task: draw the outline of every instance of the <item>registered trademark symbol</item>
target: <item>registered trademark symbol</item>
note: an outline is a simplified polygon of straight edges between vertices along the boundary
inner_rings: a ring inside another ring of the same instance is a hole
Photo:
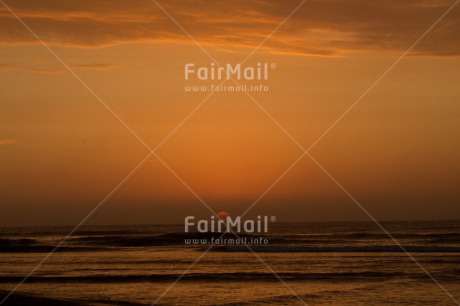
[[[270,219],[271,222],[275,222],[276,221],[276,217],[275,216],[271,216]]]
[[[275,63],[271,63],[270,68],[272,69],[276,69],[276,64]],[[276,219],[276,218],[275,217],[275,219]]]

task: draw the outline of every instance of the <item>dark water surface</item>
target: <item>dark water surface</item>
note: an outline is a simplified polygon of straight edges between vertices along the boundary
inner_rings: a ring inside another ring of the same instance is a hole
[[[24,293],[55,300],[42,299],[36,305],[82,304],[89,305],[150,305],[160,297],[157,304],[202,305],[235,304],[286,305],[301,304],[300,299],[310,305],[377,305],[382,304],[405,305],[454,305],[460,298],[460,222],[387,222],[382,224],[413,257],[412,259],[373,223],[312,223],[272,224],[267,235],[241,235],[247,239],[262,238],[267,242],[253,247],[254,254],[245,245],[230,245],[214,247],[202,256],[209,246],[200,244],[215,238],[220,234],[184,234],[182,225],[84,227],[74,235],[33,274],[4,305],[20,305],[34,298],[22,295]],[[0,290],[4,290],[3,295],[18,283],[70,232],[71,228],[48,228],[4,229],[0,237]],[[170,285],[187,271],[175,285]],[[231,234],[223,237],[236,240]],[[186,239],[198,239],[196,244]],[[427,275],[427,270],[438,283]],[[194,266],[189,268],[199,258]]]

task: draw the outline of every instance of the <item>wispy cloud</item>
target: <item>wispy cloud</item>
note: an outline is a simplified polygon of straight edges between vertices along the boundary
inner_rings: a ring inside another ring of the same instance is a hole
[[[58,69],[39,68],[33,67],[29,67],[16,65],[6,64],[1,64],[0,62],[0,71],[18,71],[34,73],[43,74],[51,74],[53,75],[62,74],[64,70]]]
[[[39,67],[32,67],[24,65],[17,65],[0,63],[0,71],[17,71],[31,73],[42,74],[57,75],[61,75],[66,73],[66,71],[62,69],[55,69]],[[116,66],[112,65],[99,63],[92,63],[90,64],[82,64],[72,65],[72,67],[78,69],[101,70],[107,70]]]
[[[0,145],[10,145],[18,143],[18,141],[14,139],[0,139]]]
[[[83,64],[73,65],[73,68],[81,69],[85,69],[102,70],[107,70],[112,68],[116,66],[112,65],[99,63],[92,63],[90,64]]]
[[[380,1],[358,0],[310,0],[263,46],[268,52],[308,55],[335,56],[351,52],[372,50],[397,51],[405,49],[416,39],[452,4],[452,0],[384,0]],[[156,42],[190,43],[189,39],[151,1],[135,0],[127,2],[122,0],[80,1],[18,0],[10,3],[13,10],[31,26],[46,43],[83,47],[98,47],[123,43]],[[248,1],[244,0],[224,1],[169,0],[160,2],[194,37],[204,45],[222,48],[230,46],[243,47],[254,47],[286,16],[299,4],[299,0],[262,0]],[[413,54],[431,56],[460,56],[460,7],[453,10],[417,47]],[[0,44],[37,43],[34,39],[5,8],[0,8]]]

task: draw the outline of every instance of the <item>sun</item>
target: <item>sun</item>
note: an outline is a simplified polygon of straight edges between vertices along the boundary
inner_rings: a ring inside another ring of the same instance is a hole
[[[230,215],[226,212],[222,211],[220,212],[219,213],[218,211],[217,216],[221,218],[224,218]]]

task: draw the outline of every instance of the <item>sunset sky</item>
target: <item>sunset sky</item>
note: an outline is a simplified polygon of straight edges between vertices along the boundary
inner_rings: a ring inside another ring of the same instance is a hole
[[[276,64],[276,69],[269,70],[268,92],[249,93],[255,101],[244,93],[216,92],[166,141],[162,142],[206,97],[209,93],[185,92],[184,85],[202,83],[184,80],[184,65],[210,66],[212,59],[185,34],[155,2],[146,0],[66,1],[5,1],[0,4],[0,226],[71,225],[77,223],[99,203],[149,154],[148,150],[90,91],[94,92],[152,149],[162,143],[157,152],[169,169],[153,155],[100,207],[87,224],[181,223],[186,215],[209,216],[209,212],[170,170],[174,172],[215,211],[227,211],[232,215],[240,214],[263,193],[303,152],[270,117],[274,119],[306,149],[314,143],[455,1],[439,0],[402,1],[334,0],[307,0],[243,65]],[[311,150],[311,154],[364,206],[379,220],[431,219],[460,219],[460,7],[456,6]],[[240,63],[303,1],[201,1],[158,1],[159,5],[220,64]],[[370,220],[309,157],[305,156],[261,200],[249,214],[275,215],[282,221]],[[8,5],[62,61],[53,56],[4,5]],[[66,69],[64,62],[88,88]],[[215,81],[202,82],[208,85],[219,83]]]

